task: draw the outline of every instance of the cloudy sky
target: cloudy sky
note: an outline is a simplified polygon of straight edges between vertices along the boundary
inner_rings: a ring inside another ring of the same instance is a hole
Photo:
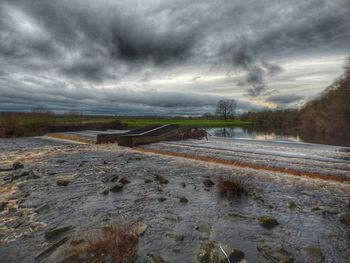
[[[57,112],[76,111],[87,113],[130,114],[195,115],[213,111],[216,102],[223,98],[237,99],[239,111],[269,107],[297,107],[314,98],[341,74],[345,58],[350,55],[350,0],[344,0],[191,0],[21,0],[0,0],[0,111],[29,110],[38,106],[43,106]]]

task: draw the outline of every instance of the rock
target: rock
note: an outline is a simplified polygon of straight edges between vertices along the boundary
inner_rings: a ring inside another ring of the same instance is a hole
[[[59,178],[56,182],[57,186],[67,186],[72,180],[69,178],[70,179],[66,178],[61,178],[60,180]]]
[[[231,212],[227,214],[229,216],[235,218],[245,219],[249,219],[250,217],[241,213],[235,212]]]
[[[29,175],[25,178],[30,179],[38,179],[41,177],[39,176],[32,171],[30,171]]]
[[[148,227],[149,226],[143,223],[139,225],[136,230],[136,234],[139,236],[143,236],[146,231]]]
[[[181,186],[184,188],[186,187],[186,183],[185,182],[181,182],[180,185]]]
[[[12,169],[14,170],[23,169],[24,167],[24,165],[23,164],[19,162],[15,162],[14,164],[13,162]]]
[[[279,263],[290,263],[294,262],[294,258],[290,253],[286,251],[282,245],[277,243],[271,242],[267,242],[263,240],[257,245],[257,249],[264,257],[272,262]]]
[[[100,193],[100,194],[104,195],[108,195],[109,193],[109,188],[107,187],[103,189]]]
[[[106,183],[107,182],[113,182],[119,179],[119,176],[115,174],[109,174],[107,175],[102,178],[102,182]]]
[[[155,175],[155,180],[159,182],[161,184],[167,184],[170,182],[162,176],[158,175]]]
[[[2,202],[0,202],[0,212],[4,210],[7,206],[8,202],[4,201]]]
[[[68,162],[65,160],[57,160],[56,163],[61,164]]]
[[[207,239],[203,241],[202,242],[199,249],[199,250],[197,254],[197,258],[198,262],[203,263],[218,263],[219,261],[219,256],[218,251],[215,247],[215,243],[214,242]]]
[[[269,216],[265,215],[258,217],[258,221],[260,225],[268,229],[270,229],[277,226],[279,224],[277,220]]]
[[[297,208],[297,204],[293,201],[289,201],[288,204],[288,208],[293,209]]]
[[[130,182],[127,178],[123,177],[119,179],[119,182],[123,184],[123,185],[127,184],[131,183]]]
[[[321,250],[320,246],[316,245],[309,245],[304,247],[303,247],[301,251],[301,255],[302,257],[305,262],[314,263],[319,263],[324,262],[325,257]]]
[[[26,171],[21,170],[19,171],[14,171],[11,177],[11,181],[13,181],[23,177],[29,176],[32,172],[31,170],[24,170]]]
[[[205,179],[203,182],[203,183],[206,187],[210,187],[214,185],[215,184],[212,180],[208,179]]]
[[[122,209],[126,208],[125,207],[125,204],[120,204],[116,205],[116,208],[121,210]]]
[[[145,178],[144,181],[146,183],[150,183],[154,181],[149,178]]]
[[[220,250],[219,255],[219,262],[226,263],[240,263],[247,262],[244,260],[245,254],[245,253],[237,249],[232,246],[225,245],[221,246],[219,244],[219,249],[217,250]],[[224,253],[225,251],[225,255]]]
[[[68,237],[64,237],[64,238],[55,243],[46,249],[34,258],[37,260],[38,260],[53,253],[53,251],[68,241]]]
[[[180,242],[184,240],[185,236],[183,235],[177,234],[179,235],[175,235],[174,238],[174,239],[176,242]]]
[[[163,197],[159,197],[158,200],[159,202],[163,202],[166,201],[167,198]]]
[[[180,197],[179,199],[180,203],[188,203],[188,199],[185,197]]]
[[[117,183],[113,183],[109,189],[110,191],[115,192],[119,192],[123,190],[124,184],[123,184],[119,182],[115,182]]]
[[[350,226],[350,213],[343,213],[339,215],[339,219],[341,223],[343,223],[345,225]]]
[[[148,253],[147,255],[150,260],[150,262],[157,263],[164,263],[166,262],[158,252],[151,252],[153,253]]]
[[[196,230],[199,232],[209,235],[210,235],[211,231],[211,226],[207,224],[203,224],[196,226],[195,229]]]
[[[44,233],[46,239],[50,239],[63,233],[68,231],[73,227],[70,225],[68,226],[66,226],[58,228],[53,228],[46,231],[45,234]]]

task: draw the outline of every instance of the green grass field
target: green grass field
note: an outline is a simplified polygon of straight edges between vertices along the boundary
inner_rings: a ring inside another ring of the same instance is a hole
[[[228,121],[222,120],[200,119],[181,119],[171,118],[167,119],[163,118],[122,118],[122,122],[126,123],[129,129],[139,128],[148,125],[158,125],[173,124],[177,124],[181,126],[194,126],[202,128],[225,127],[247,126],[252,124],[251,122],[247,122],[238,120],[226,120]]]
[[[149,125],[154,125],[177,124],[181,126],[194,126],[202,128],[221,127],[227,127],[246,126],[252,124],[251,122],[247,122],[239,120],[226,120],[212,119],[190,118],[175,118],[171,117],[167,118],[149,118],[145,117],[133,118],[123,117],[119,118],[122,122],[127,124],[127,128],[130,129],[138,128]],[[117,118],[110,116],[76,116],[54,115],[48,117],[44,115],[43,116],[34,114],[15,114],[14,120],[18,125],[22,126],[34,124],[41,124],[46,123],[52,125],[77,124],[88,123],[104,123],[111,122]],[[0,115],[0,125],[6,125],[5,119]]]

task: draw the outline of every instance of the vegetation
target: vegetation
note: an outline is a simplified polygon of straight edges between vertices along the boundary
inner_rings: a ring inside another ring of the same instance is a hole
[[[66,263],[71,262],[89,262],[93,263],[102,262],[108,262],[129,263],[136,262],[138,241],[138,236],[131,230],[122,226],[116,226],[114,227],[104,227],[101,233],[94,232],[88,239],[87,244],[80,242],[73,242],[66,252],[66,253],[71,255],[71,261],[67,260]]]
[[[127,124],[128,129],[140,128],[147,125],[154,125],[177,124],[181,126],[186,126],[186,125],[199,127],[201,128],[224,127],[247,126],[253,124],[250,122],[238,120],[225,120],[215,119],[193,118],[154,118],[145,118],[141,117],[139,118],[133,117],[135,118],[130,118],[124,117],[126,118],[121,118],[122,122]]]
[[[225,120],[235,117],[234,116],[235,110],[237,105],[235,101],[233,100],[221,100],[217,103],[216,110],[216,115]]]
[[[242,196],[244,194],[248,193],[247,182],[246,180],[234,178],[232,177],[219,177],[217,180],[216,186],[219,193],[221,197],[225,197],[229,199]]]
[[[122,126],[121,122],[112,117],[88,116],[84,116],[72,113],[60,115],[56,115],[48,110],[39,109],[35,109],[30,113],[18,112],[0,113],[0,137],[7,137],[12,136],[16,137],[21,136],[33,136],[42,135],[48,132],[73,130],[86,129],[103,129],[107,128],[120,127]]]
[[[252,122],[258,127],[268,131],[276,131],[280,130],[289,135],[293,135],[297,129],[299,135],[304,141],[350,146],[350,57],[347,61],[344,74],[322,93],[319,98],[308,103],[299,110],[273,110],[257,112],[249,112],[241,116],[241,120]]]
[[[336,141],[350,146],[350,57],[347,61],[344,74],[321,94],[320,98],[306,104],[301,111],[301,120],[302,128],[306,137],[313,137],[317,139],[321,139],[326,138],[326,141],[332,143],[336,140]]]

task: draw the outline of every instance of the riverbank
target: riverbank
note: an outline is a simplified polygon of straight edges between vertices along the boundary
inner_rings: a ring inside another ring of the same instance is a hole
[[[161,149],[171,152],[225,159],[236,163],[250,160],[275,166],[280,164],[302,169],[314,169],[327,174],[331,170],[340,174],[350,171],[349,154],[340,148],[323,146],[298,150],[285,144],[275,146],[274,153],[269,143],[240,140],[221,143],[215,140],[178,142],[145,146],[143,151],[120,147],[114,144],[106,145],[77,144],[70,142],[37,138],[0,139],[1,195],[0,230],[1,240],[0,253],[6,262],[35,262],[38,258],[47,262],[76,262],[70,248],[88,242],[90,235],[106,226],[133,227],[137,236],[137,262],[157,262],[161,259],[170,262],[199,262],[202,254],[223,257],[221,249],[249,262],[276,262],[273,260],[294,260],[298,262],[309,262],[313,260],[346,263],[350,256],[348,235],[349,225],[347,220],[349,183],[313,178],[276,171],[204,161],[152,152]],[[233,198],[220,194],[219,178],[229,178],[243,184],[244,194]],[[20,162],[24,167],[17,165],[16,170],[12,171],[13,162]]]

